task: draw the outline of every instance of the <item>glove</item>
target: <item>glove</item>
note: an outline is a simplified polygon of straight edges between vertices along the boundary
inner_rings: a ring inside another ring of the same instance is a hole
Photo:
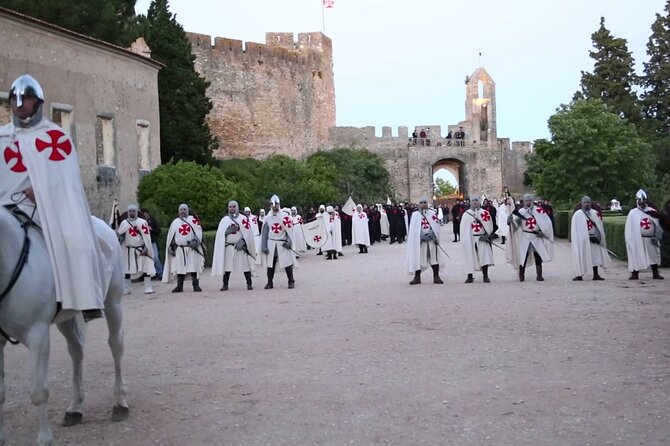
[[[244,251],[246,247],[246,243],[244,239],[241,238],[236,242],[235,249],[239,251]]]
[[[177,256],[176,255],[176,251],[174,246],[172,245],[171,244],[168,248],[168,254],[173,257]]]
[[[225,235],[236,234],[239,228],[236,224],[232,223],[227,229],[226,227]]]
[[[199,243],[197,240],[193,239],[188,242],[188,247],[192,249],[197,249],[199,245]]]
[[[513,220],[513,216],[511,215],[510,214],[507,218],[507,223],[508,225],[512,224]]]
[[[490,238],[489,235],[486,234],[479,237],[479,239],[480,241],[488,243],[490,242]]]
[[[269,250],[270,249],[266,248],[262,250],[263,253],[267,255],[269,254]]]
[[[141,255],[143,256],[147,256],[148,254],[148,249],[146,246],[142,248]]]
[[[126,236],[126,233],[121,233],[123,234],[118,235],[118,239],[120,244],[123,244],[125,240]]]
[[[594,236],[589,236],[589,239],[590,243],[596,244],[600,244],[600,241],[598,237]]]
[[[428,242],[436,240],[434,235],[433,232],[429,232],[421,235],[421,240],[424,241]]]
[[[292,245],[291,241],[289,240],[287,240],[283,242],[282,245],[285,249],[291,249]]]

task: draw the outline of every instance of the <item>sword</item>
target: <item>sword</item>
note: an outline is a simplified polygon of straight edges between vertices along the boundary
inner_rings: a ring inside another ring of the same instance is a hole
[[[435,241],[435,245],[447,256],[447,258],[451,259],[447,252],[442,248],[440,244],[437,243],[437,241]]]

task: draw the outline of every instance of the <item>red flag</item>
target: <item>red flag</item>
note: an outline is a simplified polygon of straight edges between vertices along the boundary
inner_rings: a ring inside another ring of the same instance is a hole
[[[323,6],[326,8],[333,8],[334,6],[334,0],[323,0]]]

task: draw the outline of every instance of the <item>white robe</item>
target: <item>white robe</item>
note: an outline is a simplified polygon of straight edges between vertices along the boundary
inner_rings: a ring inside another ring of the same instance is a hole
[[[638,271],[646,269],[653,265],[659,265],[661,260],[659,243],[662,237],[662,230],[660,226],[659,220],[648,215],[637,207],[630,211],[627,217],[625,227],[625,237],[628,261],[628,267],[629,271]],[[655,210],[646,206],[645,211]]]
[[[130,274],[132,275],[140,273],[153,277],[156,273],[155,268],[154,255],[148,222],[144,219],[139,217],[134,220],[126,219],[121,222],[116,230],[119,236],[124,235],[121,246],[122,256],[122,263],[124,274]],[[141,255],[145,247],[147,251],[146,255]]]
[[[497,209],[497,214],[496,216],[498,228],[496,232],[499,236],[504,237],[509,237],[509,227],[507,221],[508,216],[512,214],[514,207],[512,204],[508,204],[502,203]]]
[[[294,243],[294,250],[298,252],[307,252],[307,247],[305,237],[302,230],[303,219],[300,215],[292,216]]]
[[[580,277],[592,272],[593,266],[600,266],[605,267],[609,266],[609,257],[606,248],[606,241],[604,227],[601,217],[596,210],[591,209],[588,215],[582,210],[578,210],[573,213],[571,224],[571,247],[574,273],[576,277]],[[590,242],[591,236],[600,238],[600,244]]]
[[[352,216],[352,243],[356,245],[364,245],[368,248],[370,245],[370,240],[369,227],[368,222],[369,220],[365,212],[360,212],[356,211]]]
[[[433,265],[438,265],[441,271],[446,263],[446,256],[438,247],[440,240],[439,226],[437,215],[433,210],[427,209],[424,216],[418,210],[413,213],[410,222],[407,241],[406,262],[406,271],[410,274],[414,274],[418,269],[422,271]],[[422,232],[432,230],[437,240],[436,242],[427,242],[421,240]]]
[[[162,282],[167,283],[171,280],[172,276],[179,275],[184,275],[188,273],[196,273],[198,278],[204,269],[204,264],[205,260],[202,245],[202,228],[199,223],[198,219],[191,215],[184,218],[178,217],[172,222],[168,231],[166,247],[165,262],[164,269],[168,274],[163,273]],[[199,244],[197,251],[191,248],[187,244],[192,240],[196,240]],[[176,245],[175,256],[169,254],[170,245],[174,241]]]
[[[486,210],[479,208],[466,210],[462,215],[460,226],[461,230],[461,242],[463,249],[463,267],[466,274],[470,274],[481,270],[481,266],[489,266],[494,264],[493,252],[491,243],[479,240],[482,235],[493,235],[493,222],[491,214]]]
[[[220,221],[217,231],[214,247],[211,276],[220,276],[227,272],[239,271],[243,272],[247,272],[251,271],[255,260],[251,255],[255,255],[256,250],[254,237],[252,229],[252,222],[244,214],[239,214],[235,217],[228,215],[224,216]],[[236,243],[243,238],[246,245],[246,251],[236,249]],[[237,227],[235,232],[225,235],[226,231],[233,223]]]
[[[322,251],[334,250],[341,253],[342,249],[341,224],[341,220],[338,212],[334,211],[332,214],[324,213],[324,220],[326,223],[328,234],[328,239],[322,248]]]
[[[280,210],[276,214],[271,211],[265,218],[261,233],[261,243],[263,251],[267,250],[269,252],[261,254],[264,258],[263,263],[270,269],[273,265],[274,256],[278,259],[276,267],[285,268],[291,266],[297,266],[292,249],[288,249],[283,247],[284,241],[289,241],[293,243],[291,236],[292,230],[292,220],[290,215]]]
[[[38,124],[30,128],[18,128],[11,124],[0,128],[0,148],[4,156],[0,157],[0,205],[10,205],[23,198],[22,191],[28,187],[33,187],[37,210],[34,220],[41,225],[54,277],[57,300],[62,303],[62,308],[75,310],[104,308],[105,291],[109,285],[114,266],[101,252],[111,252],[107,242],[95,234],[91,215],[80,174],[80,165],[76,148],[65,131],[47,119],[42,119]],[[30,215],[36,207],[26,198],[18,206]]]
[[[390,234],[390,225],[386,211],[382,208],[381,207],[379,211],[380,213],[380,219],[381,235],[385,236],[389,236]]]
[[[511,226],[510,242],[507,246],[508,255],[507,260],[516,269],[523,265],[532,266],[535,262],[532,252],[533,250],[538,253],[544,262],[549,262],[553,260],[554,256],[554,236],[551,221],[542,208],[533,205],[531,208],[524,208],[519,209],[519,213],[527,219],[524,220],[515,215],[513,217],[513,222]],[[538,229],[541,230],[541,234],[536,233]]]

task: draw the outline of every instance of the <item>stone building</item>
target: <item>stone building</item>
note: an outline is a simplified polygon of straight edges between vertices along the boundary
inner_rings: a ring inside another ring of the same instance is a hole
[[[92,211],[97,216],[108,219],[113,200],[118,199],[122,207],[136,199],[137,184],[142,175],[160,165],[159,115],[157,77],[162,65],[150,59],[148,47],[141,41],[135,43],[131,51],[75,33],[0,7],[0,122],[7,123],[10,119],[8,92],[13,80],[25,73],[33,75],[42,85],[46,98],[44,114],[69,132],[79,153],[82,178]],[[3,155],[0,162],[7,162]]]

